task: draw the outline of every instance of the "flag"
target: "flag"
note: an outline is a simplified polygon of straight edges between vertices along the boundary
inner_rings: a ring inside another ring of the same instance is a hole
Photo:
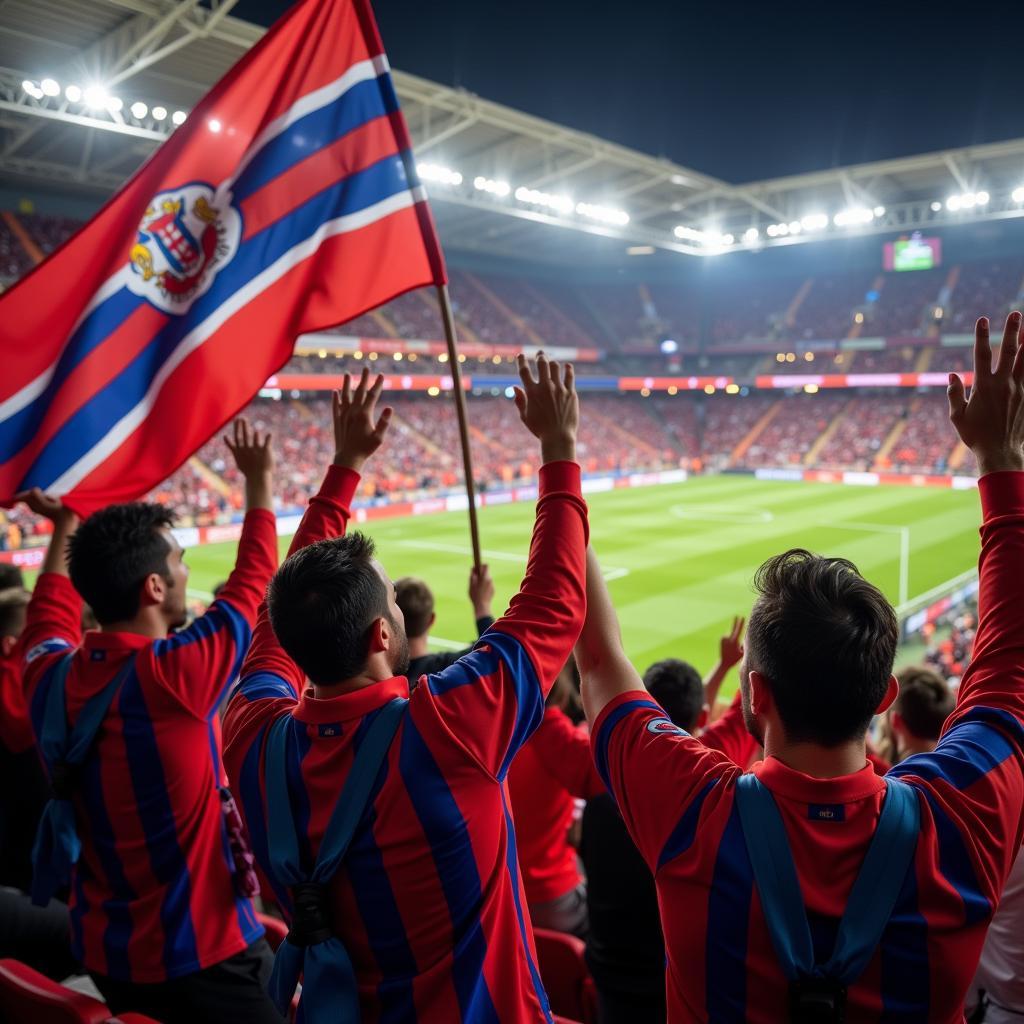
[[[297,335],[343,323],[414,287],[446,282],[443,260],[368,0],[301,0],[227,73],[173,134],[89,223],[0,300],[0,502],[33,485],[60,496],[81,515],[113,502],[138,499],[172,472],[251,400],[270,375],[287,363]]]

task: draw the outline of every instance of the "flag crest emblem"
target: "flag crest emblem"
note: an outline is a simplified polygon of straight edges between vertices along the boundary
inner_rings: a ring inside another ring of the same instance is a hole
[[[138,227],[137,237],[130,253],[131,278],[128,283],[130,290],[165,312],[179,315],[187,312],[195,300],[207,291],[219,270],[229,263],[237,250],[241,234],[241,216],[231,204],[229,196],[219,196],[210,184],[191,183],[184,186],[158,193],[149,204]]]

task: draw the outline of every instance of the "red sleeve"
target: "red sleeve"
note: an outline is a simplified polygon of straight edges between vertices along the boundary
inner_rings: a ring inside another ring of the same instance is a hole
[[[249,644],[258,606],[277,564],[276,520],[273,513],[264,509],[253,509],[246,514],[236,557],[236,565],[218,598],[205,613],[184,630],[154,644],[138,656],[150,659],[149,668],[155,681],[181,705],[197,717],[206,718],[215,713],[226,690],[236,678]]]
[[[585,564],[588,532],[587,511],[580,488],[580,468],[576,463],[560,461],[542,466],[536,519],[525,578],[507,612],[482,636],[472,651],[441,672],[428,676],[414,692],[412,705],[421,725],[443,736],[494,778],[503,779],[515,754],[540,723],[544,714],[544,701],[579,636],[586,613]]]
[[[576,726],[562,710],[549,706],[541,724],[529,742],[548,773],[561,784],[570,795],[580,799],[589,799],[606,791],[604,785],[594,763],[589,734],[585,726]]]
[[[634,690],[620,694],[607,704],[594,723],[591,739],[597,769],[615,800],[632,839],[653,873],[693,843],[706,805],[723,794],[722,780],[739,775],[743,771],[719,751],[713,750],[670,721],[662,708],[645,692]]]
[[[1024,578],[1024,473],[993,473],[978,481],[984,514],[981,535],[979,621],[972,661],[961,682],[957,704],[933,753],[910,756],[889,772],[917,787],[935,824],[941,848],[940,870],[963,899],[968,921],[990,917],[1024,834],[1024,617],[1020,603],[1021,582]]]
[[[241,770],[241,761],[268,716],[275,717],[282,702],[290,704],[295,702],[305,681],[305,675],[280,646],[271,626],[265,600],[261,605],[249,652],[242,667],[240,683],[230,699],[224,719],[225,759],[229,774]],[[289,554],[324,538],[344,535],[350,515],[350,506],[360,479],[359,474],[349,469],[331,466],[318,494],[311,499],[290,547]]]
[[[78,647],[82,639],[81,620],[83,602],[67,576],[55,573],[45,573],[39,576],[27,610],[26,624],[19,641],[19,649],[24,670],[23,682],[26,694],[30,694],[38,681],[41,671],[50,661],[49,655]]]
[[[733,702],[722,716],[705,728],[700,737],[702,743],[708,748],[720,751],[736,764],[746,768],[756,756],[760,745],[746,728],[742,714],[741,694],[737,692]]]

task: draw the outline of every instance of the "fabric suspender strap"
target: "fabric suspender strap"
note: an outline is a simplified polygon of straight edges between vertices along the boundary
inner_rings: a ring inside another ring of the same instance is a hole
[[[279,1010],[286,1014],[302,974],[303,978],[302,1012],[305,1024],[357,1024],[360,1018],[355,973],[344,945],[331,928],[328,904],[328,885],[341,866],[366,807],[388,751],[408,705],[408,700],[394,699],[378,711],[366,731],[325,832],[315,866],[307,872],[302,865],[287,777],[295,720],[287,714],[272,723],[266,743],[265,770],[270,868],[276,880],[290,889],[293,897],[293,917],[289,934],[276,953],[269,991]]]
[[[131,656],[106,686],[86,702],[69,733],[66,706],[66,682],[73,663],[74,653],[69,653],[58,661],[50,671],[42,685],[47,686],[39,746],[50,780],[53,795],[44,808],[38,828],[32,854],[33,865],[32,902],[38,906],[45,906],[60,887],[69,884],[71,869],[80,857],[81,841],[77,831],[72,800],[81,770],[93,748],[98,731],[118,692],[134,667],[135,655]]]
[[[806,978],[831,978],[847,986],[855,982],[866,968],[884,932],[913,859],[920,828],[920,807],[916,790],[892,776],[886,777],[887,787],[878,824],[840,923],[835,948],[826,964],[816,964],[807,914],[782,818],[771,794],[752,773],[737,779],[736,802],[764,916],[781,967],[790,982]]]

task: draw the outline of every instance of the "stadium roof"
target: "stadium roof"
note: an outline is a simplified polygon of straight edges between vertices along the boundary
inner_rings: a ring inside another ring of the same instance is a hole
[[[697,254],[800,243],[837,235],[893,233],[1024,215],[1024,139],[743,184],[732,184],[687,168],[397,70],[394,78],[446,247],[560,262],[622,255],[626,246]],[[233,0],[0,0],[0,175],[7,183],[46,184],[72,191],[107,193],[117,188],[173,128],[174,111],[186,112],[265,30],[231,16]]]

